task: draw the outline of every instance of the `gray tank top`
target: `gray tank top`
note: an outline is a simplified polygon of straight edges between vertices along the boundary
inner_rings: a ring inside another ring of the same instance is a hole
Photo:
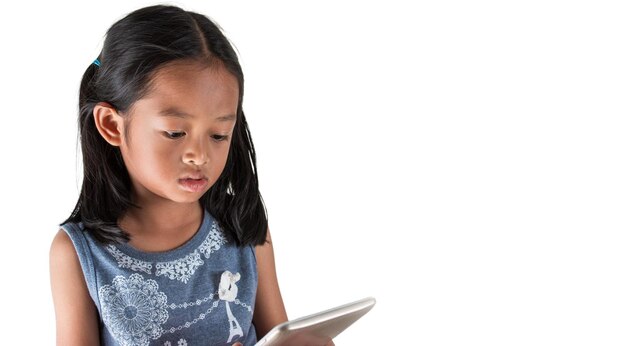
[[[83,222],[60,225],[70,237],[77,252],[90,295],[98,309],[100,320],[100,337],[102,345],[156,345],[179,346],[204,345],[231,345],[238,341],[246,346],[255,344],[257,340],[252,319],[258,280],[254,246],[238,247],[234,244],[227,242],[217,221],[205,210],[200,229],[189,241],[175,249],[163,252],[142,252],[127,244],[104,245],[95,240],[84,228]]]

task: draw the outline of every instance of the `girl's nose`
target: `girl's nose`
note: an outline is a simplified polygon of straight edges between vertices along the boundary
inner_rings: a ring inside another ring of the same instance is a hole
[[[207,146],[206,146],[201,139],[200,141],[194,141],[194,143],[187,147],[186,151],[183,157],[183,161],[188,164],[192,164],[200,166],[206,164],[209,159],[208,156]]]
[[[202,158],[191,158],[191,157],[189,158],[184,160],[186,164],[191,164],[199,166],[204,165],[206,162],[206,160]]]

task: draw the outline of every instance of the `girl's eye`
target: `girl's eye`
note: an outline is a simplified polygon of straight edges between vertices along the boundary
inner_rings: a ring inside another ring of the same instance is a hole
[[[229,137],[225,135],[216,135],[212,137],[217,141],[224,141]]]
[[[171,139],[176,139],[180,138],[185,135],[185,132],[167,131],[165,131],[166,138],[167,137]],[[213,137],[215,140],[219,142],[224,141],[228,139],[228,135],[214,135]]]
[[[184,136],[184,132],[175,132],[165,131],[165,134],[168,138],[175,139],[182,137],[183,134]]]

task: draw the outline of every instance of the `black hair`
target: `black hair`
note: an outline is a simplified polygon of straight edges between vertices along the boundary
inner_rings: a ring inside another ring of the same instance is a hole
[[[131,201],[131,182],[119,148],[108,143],[97,130],[93,115],[94,106],[100,102],[107,102],[121,113],[129,110],[136,101],[147,95],[156,71],[168,63],[183,59],[209,64],[221,64],[237,79],[239,86],[239,97],[235,125],[225,166],[219,178],[200,199],[200,203],[219,223],[227,238],[239,245],[259,245],[265,242],[268,224],[265,206],[258,188],[255,150],[242,108],[244,77],[236,53],[219,26],[203,15],[174,6],[156,5],[135,10],[112,25],[107,31],[102,50],[98,56],[99,64],[91,63],[83,75],[80,87],[78,124],[83,160],[84,177],[78,201],[70,217],[60,225],[70,222],[82,222],[86,229],[99,241],[105,243],[128,242],[131,236],[118,227],[117,220],[130,207],[139,207]]]

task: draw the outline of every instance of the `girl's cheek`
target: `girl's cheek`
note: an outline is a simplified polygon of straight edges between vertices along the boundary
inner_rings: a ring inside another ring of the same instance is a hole
[[[174,145],[171,143],[169,143],[161,141],[161,142],[155,144],[154,149],[155,147],[155,151],[159,152],[161,155],[170,156],[177,152],[178,152],[178,148]]]

